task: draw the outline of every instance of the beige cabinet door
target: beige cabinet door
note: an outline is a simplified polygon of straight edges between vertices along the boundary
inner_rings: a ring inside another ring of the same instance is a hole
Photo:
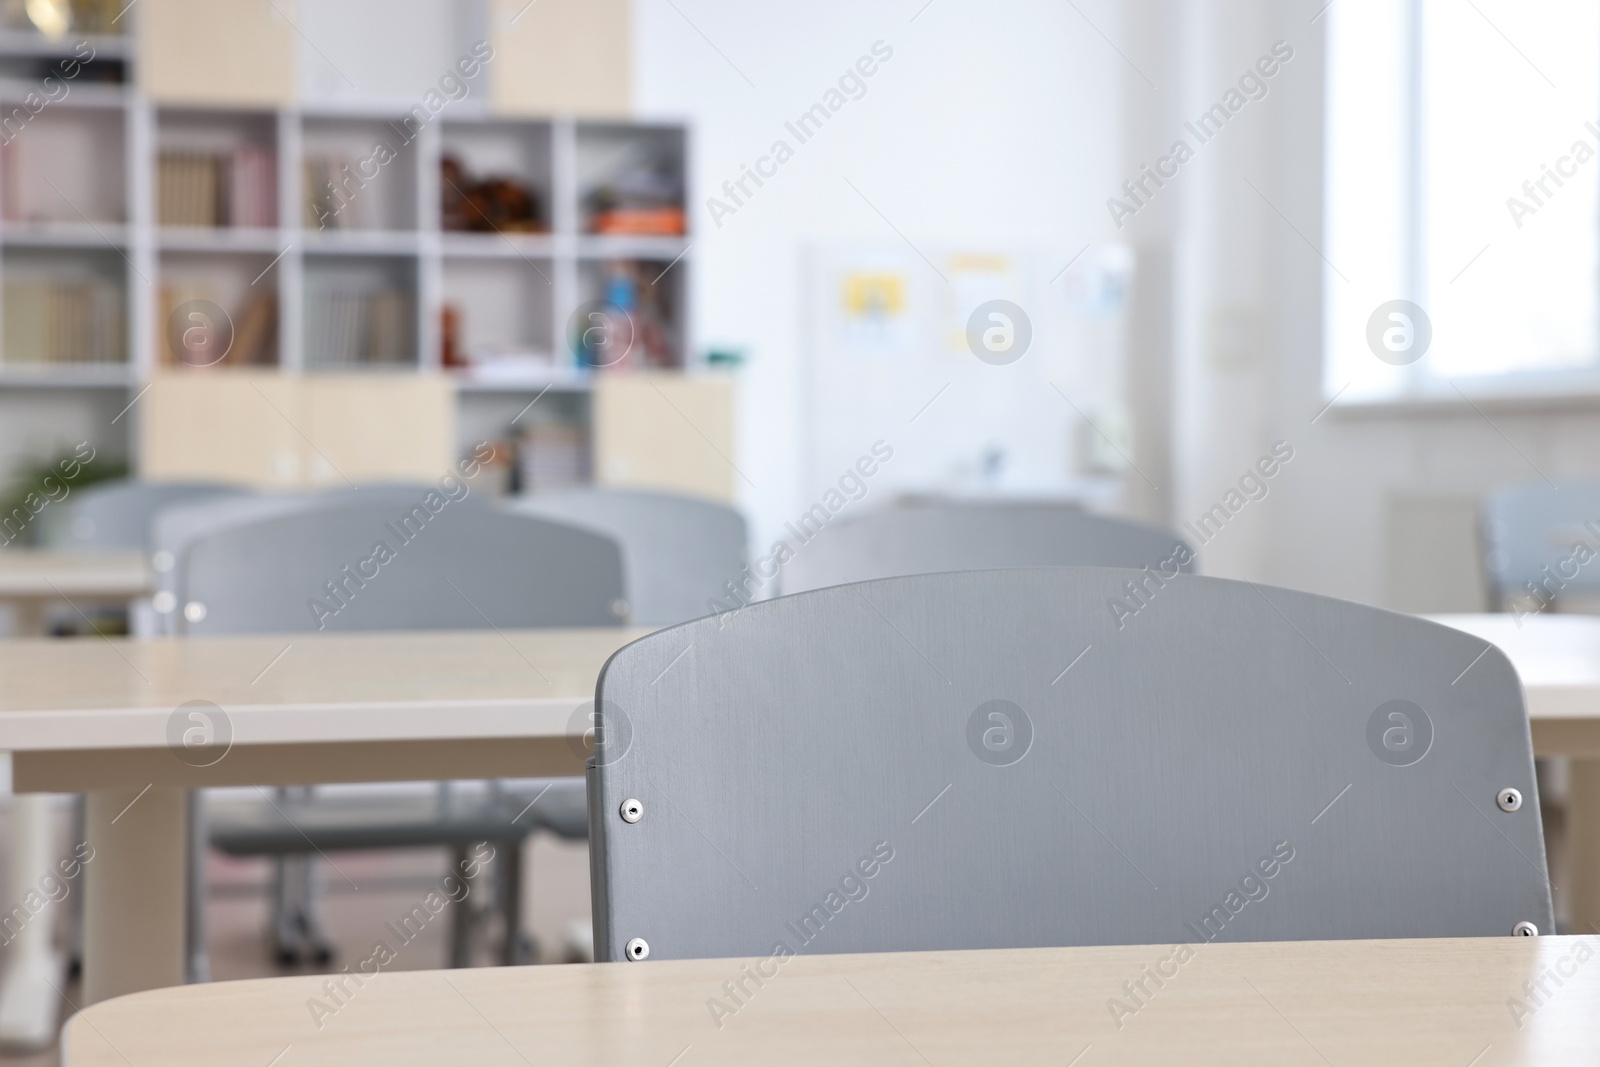
[[[596,380],[593,401],[593,441],[595,481],[602,486],[662,489],[732,503],[740,476],[734,467],[734,384],[731,378],[711,375],[689,376],[678,374],[601,374]]]
[[[144,93],[157,103],[222,105],[291,106],[296,98],[296,39],[292,22],[298,5],[295,0],[141,0],[137,12],[139,20],[137,70]]]
[[[375,374],[319,375],[300,378],[301,400],[306,441],[305,484],[313,489],[365,483],[402,481],[432,483],[453,470],[455,442],[455,399],[453,387],[442,375],[414,374],[399,375]]]
[[[149,481],[217,481],[263,488],[289,489],[301,486],[304,473],[303,443],[294,425],[299,421],[299,398],[295,380],[275,372],[232,371],[225,373],[172,372],[157,374],[133,409],[139,423],[139,475]]]
[[[573,114],[580,117],[625,118],[631,111],[632,13],[629,0],[491,0],[491,44],[496,52],[488,65],[492,106],[497,113],[515,115]]]
[[[158,373],[139,402],[139,476],[152,481],[207,480],[268,489],[306,489],[390,481],[432,482],[452,470],[454,461],[455,404],[452,386],[440,375],[338,375],[295,377],[276,372],[223,371]]]

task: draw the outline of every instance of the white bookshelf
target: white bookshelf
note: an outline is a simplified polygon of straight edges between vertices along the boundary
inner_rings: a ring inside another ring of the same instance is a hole
[[[638,298],[660,312],[656,365],[681,368],[690,365],[690,236],[614,236],[591,233],[587,205],[598,186],[654,170],[676,182],[688,204],[686,129],[680,125],[496,117],[472,109],[476,97],[446,107],[406,146],[398,142],[404,111],[361,108],[265,110],[157,106],[126,86],[83,84],[33,118],[5,148],[0,174],[0,280],[90,276],[120,285],[124,315],[120,360],[107,363],[50,363],[0,347],[0,396],[18,389],[139,390],[157,371],[180,367],[165,344],[163,289],[205,294],[237,321],[256,294],[271,294],[275,335],[264,360],[286,374],[314,374],[326,369],[405,373],[446,369],[457,383],[464,423],[492,421],[544,391],[573,397],[553,408],[581,418],[594,372],[580,365],[567,336],[567,320],[579,303],[606,295],[609,275],[630,274]],[[225,153],[247,143],[272,151],[275,226],[162,226],[157,216],[162,152]],[[543,232],[447,232],[441,225],[441,160],[448,152],[475,178],[509,175],[535,191]],[[330,293],[368,295],[384,289],[404,300],[403,340],[373,360],[327,365],[327,329]],[[305,225],[306,161],[367,158],[380,138],[399,150],[349,203],[350,228],[311,229]],[[447,303],[458,310],[459,349],[469,357],[520,355],[523,359],[482,360],[469,369],[442,368],[441,312]],[[24,34],[0,33],[0,64],[70,53],[72,41],[50,44]],[[33,85],[23,78],[0,77],[0,103],[14,106]],[[94,39],[97,55],[132,64],[125,40]],[[226,362],[199,373],[228,374]]]

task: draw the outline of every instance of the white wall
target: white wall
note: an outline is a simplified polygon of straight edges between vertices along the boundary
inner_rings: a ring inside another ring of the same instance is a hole
[[[901,2],[829,0],[785,8],[726,0],[635,0],[635,105],[641,116],[686,118],[694,124],[691,188],[696,333],[701,344],[742,348],[750,361],[742,373],[738,463],[751,484],[740,483],[757,544],[767,545],[808,501],[801,471],[804,315],[800,253],[811,242],[895,242],[896,233],[845,181],[852,183],[917,246],[1081,245],[1114,234],[1103,205],[1119,157],[1120,60],[1083,16],[1115,38],[1120,19],[1109,0],[1078,0],[1076,8],[1048,0],[1012,0],[974,5],[947,0]],[[704,199],[784,136],[783,124],[808,108],[879,39],[894,49],[859,100],[852,100],[734,215],[714,224]]]

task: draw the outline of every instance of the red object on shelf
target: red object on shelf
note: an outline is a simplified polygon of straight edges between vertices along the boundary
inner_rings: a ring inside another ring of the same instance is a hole
[[[658,208],[637,208],[617,207],[598,212],[594,219],[594,233],[605,235],[656,236],[680,236],[686,233],[686,222],[684,210],[678,207]]]
[[[441,343],[441,364],[446,367],[464,367],[470,364],[461,350],[459,342],[460,313],[454,304],[445,304],[441,309],[440,333]]]

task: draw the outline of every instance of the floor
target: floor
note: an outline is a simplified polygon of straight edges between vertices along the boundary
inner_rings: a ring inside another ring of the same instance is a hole
[[[398,942],[384,925],[410,912],[447,875],[451,857],[443,850],[417,850],[408,852],[348,853],[332,857],[339,870],[321,869],[323,923],[337,950],[333,962],[323,966],[281,966],[273,959],[267,931],[270,866],[266,861],[231,859],[214,853],[208,861],[209,898],[207,912],[209,956],[214,981],[297,973],[332,972],[368,957],[377,941]],[[587,846],[540,834],[525,845],[524,925],[535,938],[539,963],[567,962],[575,925],[587,924],[590,915]],[[459,904],[451,903],[412,940],[397,948],[395,959],[385,969],[426,969],[446,966],[450,909],[479,902],[471,888]],[[59,1058],[53,1049],[25,1055],[0,1049],[0,1067],[56,1067]],[[491,964],[493,930],[486,930],[484,940],[476,946],[476,965]],[[0,800],[0,842],[9,835],[8,814]],[[58,927],[64,933],[65,900],[56,907]],[[79,999],[76,981],[64,990],[71,1002]],[[63,1004],[63,1021],[74,1008]],[[6,949],[0,947],[0,965],[4,965]]]

